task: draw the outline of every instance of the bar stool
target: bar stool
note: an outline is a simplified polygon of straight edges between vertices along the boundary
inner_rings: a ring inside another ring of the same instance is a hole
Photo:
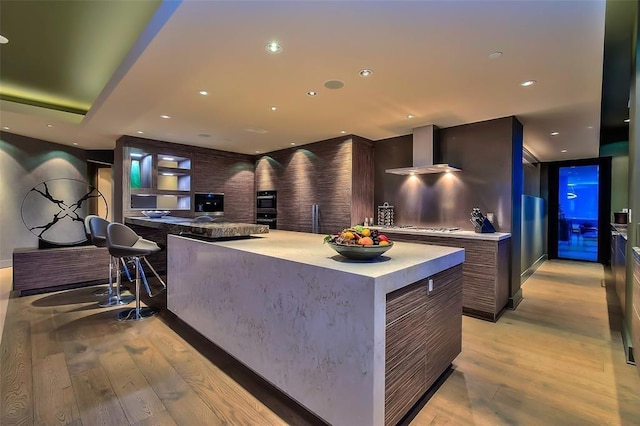
[[[116,268],[118,277],[120,273],[119,260],[112,256],[110,256],[109,273],[109,297],[98,305],[101,307],[105,307],[125,305],[131,303],[134,299],[133,295],[121,296],[121,281],[118,279],[116,283],[115,291],[115,295],[113,295],[113,269]],[[98,247],[107,247],[107,228],[110,223],[106,220],[97,216],[95,216],[90,218],[89,223],[91,242]],[[128,276],[129,274],[125,261],[121,257],[120,261],[122,262]]]
[[[92,293],[95,296],[111,296],[113,293],[113,285],[111,271],[111,264],[110,266],[109,286],[105,289],[101,288],[96,290]],[[94,215],[87,215],[84,220],[85,234],[88,241],[97,246],[93,241],[91,234],[90,227],[89,223],[92,218],[96,218],[100,216]],[[103,245],[98,247],[104,247]]]
[[[135,292],[136,308],[118,311],[117,320],[122,321],[134,321],[144,319],[155,315],[158,311],[152,307],[140,307],[140,289],[141,273],[144,278],[144,272],[140,260],[144,259],[147,264],[166,290],[166,285],[156,272],[154,268],[150,265],[145,256],[160,251],[160,247],[154,242],[142,238],[127,226],[119,223],[110,223],[107,228],[106,239],[108,249],[111,255],[117,258],[132,258],[135,265],[136,271],[135,286],[136,290]],[[145,286],[150,297],[154,297],[157,293],[152,295],[145,278]],[[120,283],[121,279],[120,269],[117,270],[117,282]]]

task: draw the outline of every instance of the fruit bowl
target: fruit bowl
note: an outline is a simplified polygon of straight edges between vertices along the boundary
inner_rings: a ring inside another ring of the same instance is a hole
[[[370,245],[366,246],[354,245],[344,245],[329,241],[328,244],[337,252],[344,257],[355,260],[371,260],[383,254],[393,246],[392,242],[386,245]]]
[[[156,210],[154,211],[142,211],[142,214],[149,218],[161,218],[165,216],[170,214],[170,211],[162,211]]]

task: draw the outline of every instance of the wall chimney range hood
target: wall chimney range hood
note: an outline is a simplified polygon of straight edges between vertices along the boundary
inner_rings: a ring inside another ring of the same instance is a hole
[[[413,166],[409,167],[386,169],[385,172],[393,174],[404,175],[424,174],[450,172],[462,170],[448,164],[433,164],[434,156],[434,145],[437,138],[438,128],[433,125],[425,126],[413,129]]]

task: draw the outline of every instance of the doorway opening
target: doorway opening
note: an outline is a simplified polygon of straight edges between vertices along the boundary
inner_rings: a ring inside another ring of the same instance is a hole
[[[599,166],[595,165],[559,167],[558,186],[558,258],[596,262],[598,258],[599,212]]]

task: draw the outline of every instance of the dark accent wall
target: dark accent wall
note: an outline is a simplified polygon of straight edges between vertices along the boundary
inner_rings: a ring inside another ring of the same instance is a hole
[[[259,158],[256,162],[256,190],[278,190],[277,212],[278,229],[308,232],[312,231],[311,210],[313,204],[319,204],[319,233],[332,233],[364,220],[364,216],[373,216],[372,206],[373,202],[373,143],[357,136],[346,136],[273,152]]]
[[[5,132],[0,132],[0,207],[0,267],[6,267],[11,266],[12,253],[15,248],[32,247],[38,247],[38,238],[27,229],[22,221],[21,210],[22,201],[28,191],[36,185],[44,181],[59,178],[68,178],[88,181],[85,151],[81,149]]]
[[[128,171],[123,154],[125,147],[133,147],[148,151],[191,158],[191,196],[195,192],[220,192],[225,194],[225,216],[234,221],[248,223],[255,223],[255,217],[254,156],[156,140],[147,139],[129,136],[123,136],[116,142],[114,170],[115,182],[114,181],[115,193],[114,200],[116,221],[122,221],[123,217],[141,215],[139,210],[128,209],[126,185],[129,185]],[[190,209],[190,211],[175,211],[172,215],[194,216],[193,202]]]
[[[498,119],[441,129],[436,145],[434,162],[446,162],[461,168],[462,172],[402,176],[384,173],[384,169],[410,166],[412,162],[412,135],[391,138],[375,142],[375,187],[374,199],[376,207],[386,201],[395,207],[395,224],[409,224],[423,226],[452,226],[468,230],[474,230],[469,220],[471,210],[476,206],[484,212],[494,212],[497,231],[512,233],[510,306],[515,306],[520,299],[521,197],[523,192],[522,145],[523,128],[519,121],[513,116]]]

